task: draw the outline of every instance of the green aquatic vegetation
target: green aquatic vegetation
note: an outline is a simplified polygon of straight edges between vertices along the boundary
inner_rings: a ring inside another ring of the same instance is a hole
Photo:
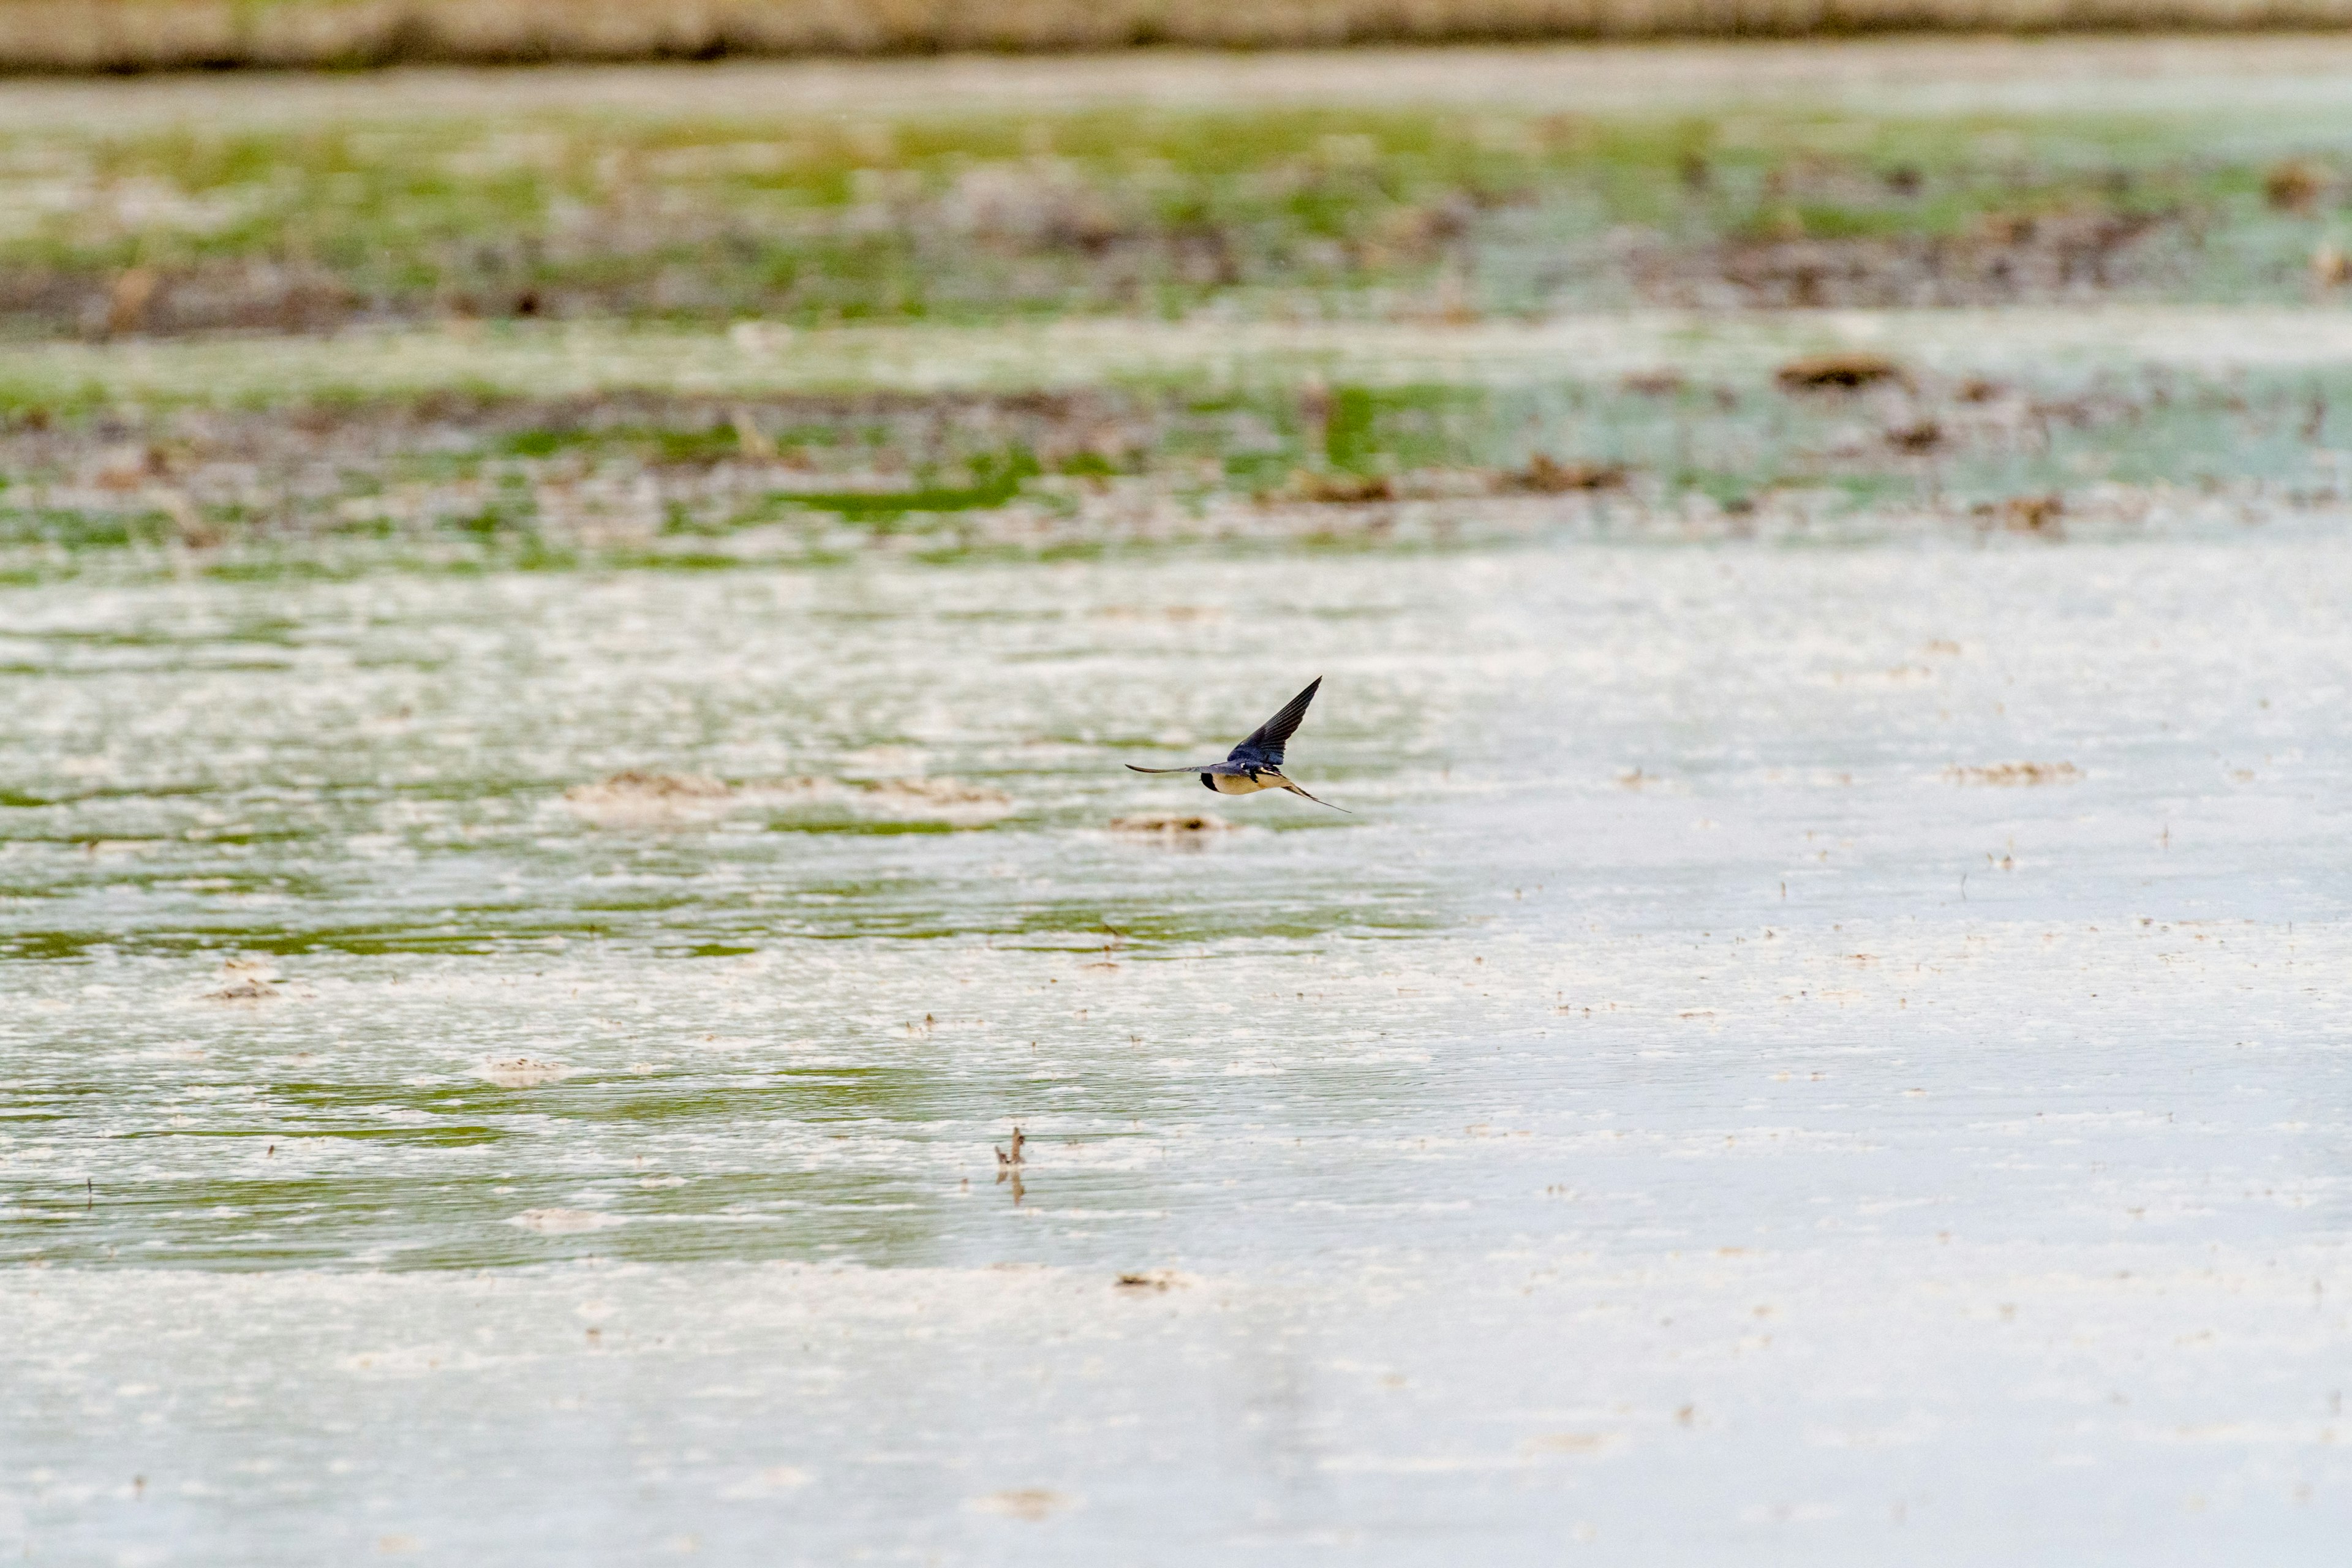
[[[169,521],[163,514],[150,511],[99,511],[56,506],[18,509],[0,495],[0,547],[49,546],[64,550],[117,550],[160,543],[169,534]]]
[[[0,1258],[94,1264],[131,1256],[143,1267],[348,1267],[417,1268],[479,1267],[577,1254],[682,1259],[708,1256],[819,1256],[847,1229],[859,1244],[921,1249],[929,1241],[929,1197],[903,1179],[801,1169],[709,1172],[672,1182],[643,1157],[665,1140],[728,1134],[746,1117],[848,1130],[924,1129],[937,1122],[944,1104],[935,1073],[915,1063],[890,1067],[814,1067],[712,1076],[665,1071],[578,1075],[516,1089],[480,1079],[386,1083],[365,1078],[265,1080],[252,1091],[221,1096],[234,1077],[175,1103],[172,1125],[132,1126],[123,1135],[148,1145],[139,1183],[19,1183],[9,1193],[15,1225],[0,1236]],[[526,1143],[550,1138],[610,1148],[618,1137],[637,1157],[602,1155],[586,1170],[567,1174],[530,1171]],[[36,1092],[44,1108],[86,1116],[85,1097],[71,1081],[50,1082]],[[278,1170],[222,1173],[222,1160],[278,1160]],[[577,1229],[560,1222],[585,1202],[595,1223]]]
[[[1016,450],[998,458],[982,457],[971,462],[971,482],[962,485],[931,484],[903,490],[773,491],[768,497],[769,502],[832,512],[845,518],[880,521],[913,512],[949,512],[1003,507],[1020,493],[1023,481],[1041,472],[1033,455]]]
[[[622,550],[598,552],[593,558],[593,564],[618,569],[688,572],[721,572],[740,570],[749,563],[744,557],[712,552],[685,551],[635,552]],[[586,563],[582,556],[550,551],[536,558],[528,569],[549,571],[566,570]],[[814,565],[828,563],[805,554],[794,558],[797,564]]]
[[[621,316],[644,320],[984,321],[1074,310],[1180,314],[1220,296],[1287,309],[1304,293],[1331,310],[1524,311],[1717,289],[1755,303],[1777,302],[1769,251],[1797,241],[1851,252],[1821,274],[1825,303],[1906,303],[1924,288],[1957,298],[2042,298],[2068,286],[2198,299],[2281,298],[2329,221],[2327,195],[2305,211],[2273,211],[2264,172],[2284,154],[2338,155],[2307,124],[2249,127],[2218,151],[2194,117],[2037,115],[1896,118],[1808,113],[1565,115],[1497,107],[1479,110],[1085,109],[1046,113],[955,112],[859,125],[793,115],[701,121],[543,113],[218,132],[71,125],[11,134],[0,182],[41,181],[42,197],[0,247],[9,313],[37,331],[178,331],[226,326],[307,331],[371,319]],[[1976,261],[1923,273],[1883,251],[1887,245],[1963,247]]]
[[[561,1113],[566,1121],[613,1121],[649,1127],[768,1114],[817,1121],[920,1121],[934,1113],[941,1093],[935,1074],[918,1068],[826,1066],[757,1072],[719,1087],[667,1082],[661,1078],[609,1080],[586,1086],[570,1079],[563,1086]]]
[[[877,551],[941,565],[1011,560],[1071,560],[1211,542],[1227,552],[1442,548],[1543,522],[1637,530],[1694,500],[1735,510],[1778,493],[1807,491],[1834,518],[2065,491],[2106,479],[2141,485],[2279,482],[2315,495],[2336,484],[2329,412],[2352,401],[2352,383],[2330,371],[2270,371],[2221,379],[2158,369],[2042,373],[2005,383],[1899,366],[1860,387],[1810,387],[1755,371],[1561,379],[1539,375],[1493,384],[1274,376],[1212,395],[1152,384],[1072,393],[667,398],[635,393],[554,405],[512,397],[246,411],[163,406],[0,435],[0,566],[35,581],[82,573],[194,572],[225,582],[333,580],[380,569],[457,574],[628,566],[697,573],[764,564],[837,565]],[[120,480],[125,451],[164,452],[131,487]],[[1550,496],[1548,514],[1487,505]]]
[[[339,561],[320,559],[297,551],[279,551],[262,556],[239,559],[204,558],[194,569],[204,577],[225,583],[257,583],[346,580],[363,574],[374,563],[351,560]],[[477,563],[450,563],[450,571],[479,570]]]
[[[722,1207],[684,1208],[689,1199],[667,1200],[641,1192],[613,1199],[621,1225],[583,1234],[534,1234],[499,1222],[508,1215],[486,1213],[473,1240],[456,1240],[463,1232],[436,1227],[436,1239],[403,1249],[383,1260],[383,1268],[404,1270],[476,1268],[584,1256],[642,1263],[831,1258],[848,1251],[900,1267],[936,1262],[944,1222],[935,1192],[905,1178],[847,1172],[803,1173],[779,1173]],[[538,1206],[558,1206],[576,1189],[551,1183],[538,1185]]]
[[[42,929],[37,927],[14,929],[0,934],[0,958],[40,962],[72,961],[113,949],[121,933],[103,929]]]
[[[329,1126],[297,1122],[272,1125],[268,1131],[281,1138],[328,1139],[436,1148],[474,1147],[496,1142],[508,1134],[491,1126],[441,1123],[419,1126]],[[142,1130],[121,1134],[131,1138],[228,1138],[249,1139],[257,1135],[253,1129],[173,1129]]]

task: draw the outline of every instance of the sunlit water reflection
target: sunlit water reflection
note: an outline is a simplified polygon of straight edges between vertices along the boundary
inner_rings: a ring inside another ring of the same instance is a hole
[[[2352,550],[2324,536],[2050,547],[1547,549],[1079,564],[41,587],[0,597],[0,1542],[41,1560],[312,1562],[385,1550],[460,1561],[633,1561],[665,1547],[745,1561],[1289,1561],[1320,1544],[1359,1560],[1909,1561],[2193,1562],[2254,1542],[2271,1563],[2327,1562],[2352,1519],[2347,1381],[2346,704]],[[1349,816],[1279,795],[1230,802],[1120,767],[1217,754],[1313,674],[1328,678],[1291,764]],[[626,771],[712,783],[621,802],[573,793]],[[1134,834],[1113,818],[1202,811],[1236,831]],[[997,1179],[1013,1126],[1030,1140],[1017,1180]]]

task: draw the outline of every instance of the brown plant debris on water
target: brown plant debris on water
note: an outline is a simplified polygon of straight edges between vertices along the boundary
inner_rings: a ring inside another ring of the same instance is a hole
[[[558,1081],[571,1075],[572,1070],[564,1062],[520,1056],[512,1058],[486,1060],[477,1068],[477,1074],[496,1086],[503,1088],[530,1088]]]
[[[1190,836],[1209,835],[1235,830],[1235,825],[1213,816],[1199,814],[1143,813],[1116,816],[1107,825],[1111,832],[1153,836]]]
[[[1681,372],[1668,367],[1631,373],[1622,377],[1620,384],[1622,389],[1630,395],[1650,397],[1668,397],[1681,393],[1688,384]]]
[[[1895,426],[1886,432],[1887,444],[1896,451],[1910,453],[1923,453],[1934,450],[1944,443],[1945,437],[1941,424],[1931,418],[1926,418]]]
[[[974,1500],[971,1506],[980,1511],[997,1514],[1031,1522],[1040,1522],[1072,1506],[1074,1500],[1066,1494],[1044,1488],[1024,1488],[997,1491]]]
[[[2295,160],[2275,164],[2264,174],[2263,184],[2265,202],[2273,210],[2290,213],[2305,213],[2315,207],[2328,190],[2333,181],[2327,170],[2305,161]]]
[[[1009,1152],[1003,1146],[996,1146],[994,1150],[998,1167],[998,1179],[1001,1183],[1015,1168],[1024,1163],[1024,1147],[1026,1141],[1024,1131],[1018,1126],[1014,1126],[1011,1137]]]
[[[1904,369],[1890,357],[1867,351],[1847,351],[1805,356],[1782,364],[1774,374],[1780,385],[1791,390],[1856,389],[1882,382],[1906,380]]]
[[[1654,302],[1688,308],[1755,307],[1807,309],[1892,308],[2002,304],[2034,299],[2083,298],[2146,280],[2178,267],[2189,227],[2181,213],[2117,210],[2095,204],[2079,212],[1987,213],[1964,232],[1808,236],[1798,223],[1713,244],[1673,246],[1660,243],[1628,258],[1639,291]]]
[[[670,775],[627,770],[597,783],[572,786],[564,792],[564,804],[583,819],[604,826],[643,826],[706,820],[741,804],[736,790],[724,782],[703,775]]]
[[[703,800],[732,798],[732,787],[717,779],[702,775],[676,775],[650,773],[635,770],[625,770],[597,784],[579,785],[566,791],[566,799],[582,802],[614,800]]]
[[[2065,509],[2063,497],[2055,493],[2006,498],[2000,501],[1977,503],[1971,514],[1982,521],[2016,532],[2056,534]]]
[[[2084,776],[2071,762],[2050,763],[2027,761],[1979,765],[1955,764],[1945,769],[1944,778],[1957,784],[2000,787],[2019,787],[2077,782]]]
[[[1385,476],[1372,476],[1300,469],[1293,473],[1286,485],[1268,498],[1321,504],[1361,504],[1391,500],[1396,496],[1395,481]]]
[[[1116,1288],[1125,1290],[1163,1292],[1191,1284],[1191,1279],[1174,1268],[1156,1268],[1146,1270],[1122,1273],[1117,1277]]]
[[[1623,488],[1628,471],[1622,464],[1603,462],[1559,461],[1544,453],[1537,453],[1522,467],[1497,476],[1497,489],[1527,493],[1551,494]]]
[[[223,963],[220,973],[221,984],[215,988],[204,994],[204,1000],[223,1003],[257,1003],[278,998],[283,994],[274,965],[262,959],[229,959]]]

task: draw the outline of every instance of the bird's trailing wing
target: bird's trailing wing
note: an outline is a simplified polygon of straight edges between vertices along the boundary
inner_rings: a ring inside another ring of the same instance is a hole
[[[1318,677],[1231,752],[1228,762],[1252,763],[1276,768],[1282,766],[1286,742],[1301,722],[1321,683]]]

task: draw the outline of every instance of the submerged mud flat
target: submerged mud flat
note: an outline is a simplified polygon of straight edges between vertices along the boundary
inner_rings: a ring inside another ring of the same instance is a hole
[[[933,562],[1071,557],[1207,544],[1234,550],[1445,548],[1561,538],[1873,540],[2011,533],[2188,533],[2338,517],[2348,484],[2342,410],[2352,403],[2339,316],[2152,310],[2082,324],[1993,312],[1962,324],[1925,312],[1562,319],[1513,340],[1480,329],[1354,337],[1328,328],[1235,333],[1204,355],[1198,328],[1077,327],[1052,331],[798,334],[753,321],[722,337],[560,330],[462,342],[417,334],[321,346],[289,341],[28,355],[0,395],[0,578],[226,576],[641,566],[698,570],[845,563],[878,554]]]
[[[5,589],[0,949],[15,1004],[1,1021],[2,1546],[42,1558],[625,1561],[688,1547],[723,1561],[1095,1561],[1147,1533],[1173,1559],[1429,1561],[1434,1540],[1512,1562],[1585,1549],[1665,1562],[2330,1560],[2352,1515],[2346,1439],[2347,856],[2339,794],[2352,546],[2315,520],[2227,533],[1812,549],[1577,542],[1465,551],[784,570],[57,582]],[[1319,672],[1294,769],[1355,817],[1125,773],[1213,753]],[[1116,825],[1159,812],[1236,826],[1141,834]]]

